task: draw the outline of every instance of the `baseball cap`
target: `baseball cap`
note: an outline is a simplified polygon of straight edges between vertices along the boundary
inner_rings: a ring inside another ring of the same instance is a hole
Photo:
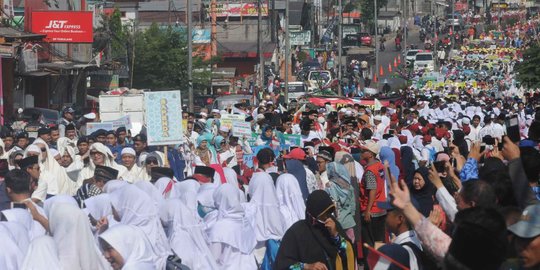
[[[508,227],[509,231],[521,238],[532,238],[536,237],[540,235],[540,204],[536,204],[526,207],[522,214],[520,220],[516,223]]]
[[[375,154],[378,154],[380,149],[378,144],[375,141],[371,140],[367,140],[364,145],[360,146],[360,148],[367,150]]]
[[[305,160],[306,155],[304,151],[303,150],[299,148],[295,148],[288,154],[283,156],[283,158],[288,159]]]
[[[64,113],[73,113],[75,112],[73,108],[69,107],[65,107],[63,110]]]

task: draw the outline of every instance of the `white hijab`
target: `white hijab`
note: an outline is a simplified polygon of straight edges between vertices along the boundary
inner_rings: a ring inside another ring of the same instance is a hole
[[[299,220],[305,219],[305,214],[306,208],[298,182],[294,175],[286,173],[279,176],[277,180],[276,189],[278,199],[280,206],[279,208],[284,220],[287,229],[293,224]]]
[[[253,251],[257,243],[256,234],[251,222],[246,218],[244,210],[240,202],[236,187],[232,186],[231,184],[225,183],[218,187],[213,196],[218,213],[216,222],[209,228],[208,233],[209,243],[222,243],[234,247],[244,254],[252,254]]]
[[[8,231],[8,229],[2,226],[0,229],[0,251],[1,249],[0,256],[0,269],[20,269],[23,263],[24,255],[26,251],[21,250],[19,246],[17,245],[18,239],[14,239],[12,233]]]
[[[26,209],[12,208],[14,209],[9,209],[2,211],[2,213],[8,221],[18,223],[24,227],[28,232],[29,240],[33,239],[40,236],[45,235],[46,231],[37,221],[34,221],[30,213]]]
[[[204,223],[200,219],[194,219],[192,211],[181,199],[168,199],[164,206],[166,214],[161,218],[169,223],[171,228],[169,240],[173,251],[182,259],[182,263],[186,265],[193,270],[209,270],[218,269],[216,261],[207,244],[207,238],[204,231],[205,227]]]
[[[166,199],[171,198],[176,196],[176,194],[175,185],[176,181],[170,178],[166,177],[160,177],[154,184],[154,185],[157,189],[163,198]],[[171,189],[167,192],[167,186],[172,185]]]
[[[52,208],[55,204],[61,203],[65,203],[73,205],[77,207],[79,207],[78,203],[77,202],[72,196],[64,195],[56,195],[44,201],[43,208],[46,215],[49,216]]]
[[[247,204],[248,211],[253,211],[254,215],[253,225],[254,225],[257,237],[257,241],[262,242],[271,239],[280,240],[283,236],[286,229],[285,222],[281,214],[275,187],[271,176],[265,172],[258,172],[253,174],[252,178],[249,184],[249,188],[250,200]]]
[[[107,182],[103,188],[103,192],[106,193],[111,193],[128,185],[129,183],[125,181],[121,180],[111,180]]]
[[[237,187],[241,195],[241,202],[246,202],[247,200],[245,194],[241,189],[240,191],[238,180],[236,170],[235,172],[232,168],[224,167],[223,169],[226,180],[226,182],[231,184],[236,187]]]
[[[202,220],[198,214],[197,210],[198,204],[197,197],[201,184],[195,180],[189,179],[176,183],[175,186],[177,196],[176,197],[180,199],[185,206],[185,210],[189,211],[195,220]]]
[[[83,211],[71,204],[61,203],[57,203],[52,206],[49,215],[49,225],[51,233],[58,249],[59,259],[61,265],[63,269],[84,270],[91,270],[110,269],[110,266],[103,256],[102,256],[93,236],[88,218]]]
[[[64,269],[61,265],[59,259],[59,253],[53,238],[47,235],[43,235],[36,238],[31,242],[29,247],[28,252],[24,260],[21,270],[47,270],[51,269],[60,270]]]
[[[105,157],[103,166],[111,167],[112,168],[118,170],[118,177],[121,178],[127,171],[126,167],[122,165],[117,164],[114,159],[114,156],[109,148],[101,143],[97,142],[90,146],[88,151],[96,151],[102,153]],[[86,167],[82,169],[79,175],[78,181],[79,185],[82,185],[82,181],[89,178],[93,177],[95,168],[95,164],[93,162],[92,158],[90,158],[90,161]]]
[[[156,270],[154,258],[158,256],[156,256],[148,239],[142,231],[138,227],[129,225],[119,224],[113,226],[100,235],[99,238],[105,241],[117,251],[121,255],[124,260],[124,264],[121,270]]]
[[[107,216],[112,215],[112,211],[110,195],[106,193],[102,193],[84,200],[85,208],[82,210],[91,215],[94,219],[98,220],[104,217],[109,217]]]
[[[140,181],[133,184],[133,185],[137,187],[141,190],[143,191],[154,201],[156,209],[160,209],[159,208],[164,199],[156,187],[151,183],[147,181]]]
[[[167,258],[170,254],[170,249],[169,244],[158,215],[158,209],[155,202],[143,191],[134,185],[125,185],[127,186],[110,193],[111,203],[121,219],[120,222],[127,225],[133,225],[138,227],[147,235],[154,250],[158,257],[154,259],[157,269],[164,269]]]

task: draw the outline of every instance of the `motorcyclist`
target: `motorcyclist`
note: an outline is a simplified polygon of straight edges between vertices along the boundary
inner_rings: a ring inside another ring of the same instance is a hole
[[[399,35],[397,37],[396,35],[395,42],[396,50],[399,50],[397,51],[401,50],[401,39]]]
[[[381,34],[381,36],[379,40],[380,44],[380,50],[383,51],[385,50],[385,46],[386,38],[385,39],[384,34]]]

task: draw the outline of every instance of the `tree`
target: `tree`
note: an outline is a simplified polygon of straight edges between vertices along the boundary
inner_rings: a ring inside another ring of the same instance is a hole
[[[374,31],[374,25],[375,27],[374,18],[374,0],[361,0],[357,2],[359,6],[358,8],[360,9],[362,16],[362,21],[367,27],[373,31]],[[381,8],[387,5],[388,0],[377,0],[378,11],[379,9],[379,12]]]
[[[188,85],[187,75],[187,59],[188,55],[186,38],[184,32],[172,27],[161,28],[154,24],[147,29],[136,33],[135,40],[134,87],[143,89],[147,88],[152,89],[175,89],[186,90]],[[207,86],[210,80],[210,71],[199,72],[193,73],[193,81],[194,89],[200,90]],[[200,57],[193,57],[193,70],[198,69],[203,69],[208,66]]]
[[[540,65],[537,64],[540,63],[540,47],[536,43],[524,52],[523,58],[523,62],[517,65],[517,79],[520,83],[526,87],[531,88],[536,88],[540,87]]]

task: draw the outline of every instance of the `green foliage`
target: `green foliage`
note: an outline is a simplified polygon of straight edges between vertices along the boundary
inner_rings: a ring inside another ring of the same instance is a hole
[[[144,31],[137,32],[135,38],[135,51],[134,84],[134,88],[165,89],[175,89],[186,90],[188,87],[187,60],[188,54],[185,33],[176,30],[171,27],[161,28],[154,24]],[[200,90],[209,85],[210,79],[210,71],[203,71],[201,72],[193,72],[193,84],[195,90]],[[193,70],[198,69],[204,69],[207,65],[199,57],[193,57]]]
[[[530,88],[536,88],[540,87],[540,65],[537,64],[540,63],[540,47],[536,44],[524,52],[524,61],[518,65],[516,71],[518,72],[517,79],[523,86]]]
[[[361,0],[357,2],[358,7],[357,7],[361,12],[361,18],[362,22],[368,26],[368,29],[374,29],[374,0]],[[377,5],[380,12],[381,8],[386,6],[388,1],[389,0],[377,0]]]

